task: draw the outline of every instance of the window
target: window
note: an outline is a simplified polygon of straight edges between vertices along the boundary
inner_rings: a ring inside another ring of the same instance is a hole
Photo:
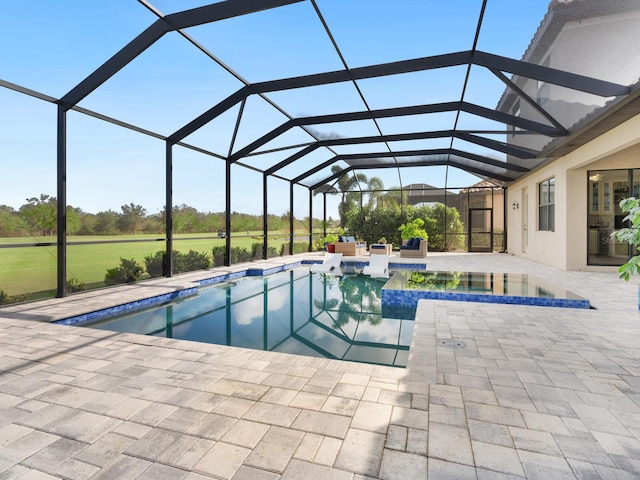
[[[538,189],[538,229],[542,231],[555,231],[555,210],[554,206],[555,202],[555,178],[551,178],[539,184]]]

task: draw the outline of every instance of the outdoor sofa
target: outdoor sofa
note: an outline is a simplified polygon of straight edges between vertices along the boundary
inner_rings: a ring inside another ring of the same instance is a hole
[[[349,256],[364,255],[367,253],[367,243],[363,241],[356,241],[353,236],[339,236],[338,240],[335,244],[335,253],[341,253],[345,256]]]
[[[421,258],[426,257],[427,253],[427,240],[422,239],[418,238],[410,238],[405,245],[400,246],[400,256],[406,258]]]

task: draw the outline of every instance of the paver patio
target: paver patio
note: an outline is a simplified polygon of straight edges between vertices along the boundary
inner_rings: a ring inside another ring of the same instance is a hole
[[[0,309],[0,478],[235,479],[467,479],[549,478],[630,479],[640,477],[640,326],[635,283],[620,281],[615,273],[565,272],[504,254],[430,254],[426,259],[429,270],[451,270],[532,273],[591,300],[594,310],[422,300],[418,308],[408,368],[400,369],[50,324],[46,321],[185,287],[205,272]],[[467,347],[453,350],[438,342],[449,339],[462,340]]]

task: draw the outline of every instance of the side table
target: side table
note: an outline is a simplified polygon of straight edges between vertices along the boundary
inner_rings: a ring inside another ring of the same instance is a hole
[[[369,250],[370,255],[377,254],[384,254],[391,255],[392,253],[392,244],[388,243],[389,244],[371,244]]]

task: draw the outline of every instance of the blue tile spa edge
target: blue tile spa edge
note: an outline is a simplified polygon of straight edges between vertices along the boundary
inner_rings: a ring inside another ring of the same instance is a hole
[[[423,299],[433,299],[472,302],[509,304],[535,306],[544,306],[589,309],[590,305],[589,300],[585,299],[574,299],[539,297],[530,297],[507,295],[498,295],[476,294],[434,291],[398,290],[383,289],[381,297],[382,299],[382,304],[404,306],[417,306],[418,300]]]

